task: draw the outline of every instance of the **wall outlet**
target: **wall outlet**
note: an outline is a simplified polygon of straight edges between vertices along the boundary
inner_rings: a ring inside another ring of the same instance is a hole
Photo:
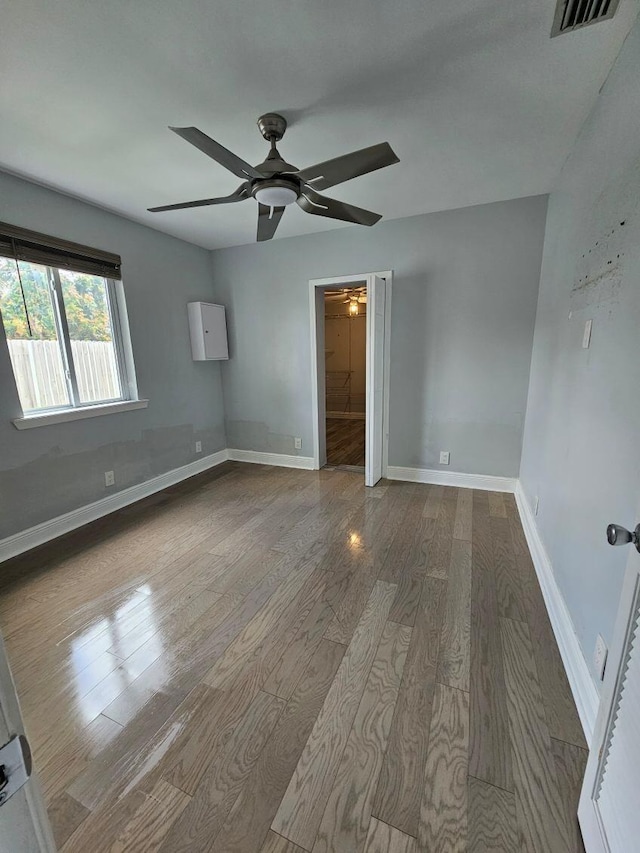
[[[590,319],[585,322],[585,325],[583,335],[582,347],[586,349],[589,348],[590,344],[592,328],[592,322],[594,322]]]
[[[439,460],[440,464],[447,465],[451,464],[450,463],[450,452],[448,451],[441,451],[440,454]]]
[[[534,515],[538,516],[539,504],[539,500],[540,502],[539,496],[535,496],[534,503]]]
[[[106,471],[104,475],[105,479],[105,487],[109,487],[115,485],[115,478],[114,471]]]
[[[608,649],[602,636],[598,634],[596,641],[593,658],[593,662],[594,668],[599,680],[603,680],[607,661]]]
[[[294,440],[294,448],[297,449],[301,449],[302,445],[302,441],[301,437],[295,437]]]
[[[202,451],[202,442],[200,441],[196,441],[195,444],[195,452],[197,453],[201,453]]]

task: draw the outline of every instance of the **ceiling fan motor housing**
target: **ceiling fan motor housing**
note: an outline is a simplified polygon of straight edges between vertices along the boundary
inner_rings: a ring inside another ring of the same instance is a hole
[[[263,137],[268,141],[275,140],[276,142],[280,141],[283,137],[287,127],[286,119],[282,116],[276,113],[268,113],[261,116],[257,122],[258,127]]]

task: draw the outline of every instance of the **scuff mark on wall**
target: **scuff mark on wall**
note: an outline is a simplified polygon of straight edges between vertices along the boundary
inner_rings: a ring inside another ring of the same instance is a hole
[[[65,454],[59,446],[53,446],[45,453],[23,465],[0,472],[0,538],[6,537],[92,502],[125,488],[135,485],[222,449],[226,446],[224,431],[222,427],[194,431],[193,425],[185,424],[141,431],[140,439],[110,443],[94,449]],[[113,470],[115,474],[115,488],[105,488],[104,472]],[[195,441],[202,441],[202,453],[195,454]]]
[[[226,434],[229,448],[238,448],[262,452],[277,453],[289,455],[307,455],[304,450],[297,450],[294,445],[294,436],[271,432],[266,423],[238,420],[226,422]]]
[[[640,202],[640,163],[636,162],[604,190],[591,210],[590,220],[587,224],[583,249],[576,265],[576,275],[570,295],[571,310],[618,300],[625,280],[625,264],[628,245],[636,229]]]

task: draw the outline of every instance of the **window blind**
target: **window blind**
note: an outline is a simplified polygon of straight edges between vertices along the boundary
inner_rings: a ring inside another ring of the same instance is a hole
[[[121,259],[118,255],[101,250],[0,222],[0,255],[28,262],[70,270],[112,279],[121,279]]]

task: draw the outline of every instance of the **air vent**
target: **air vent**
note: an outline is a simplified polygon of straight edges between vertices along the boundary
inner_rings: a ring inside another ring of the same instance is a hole
[[[551,35],[552,37],[581,28],[588,25],[612,18],[618,8],[619,0],[558,0]]]

